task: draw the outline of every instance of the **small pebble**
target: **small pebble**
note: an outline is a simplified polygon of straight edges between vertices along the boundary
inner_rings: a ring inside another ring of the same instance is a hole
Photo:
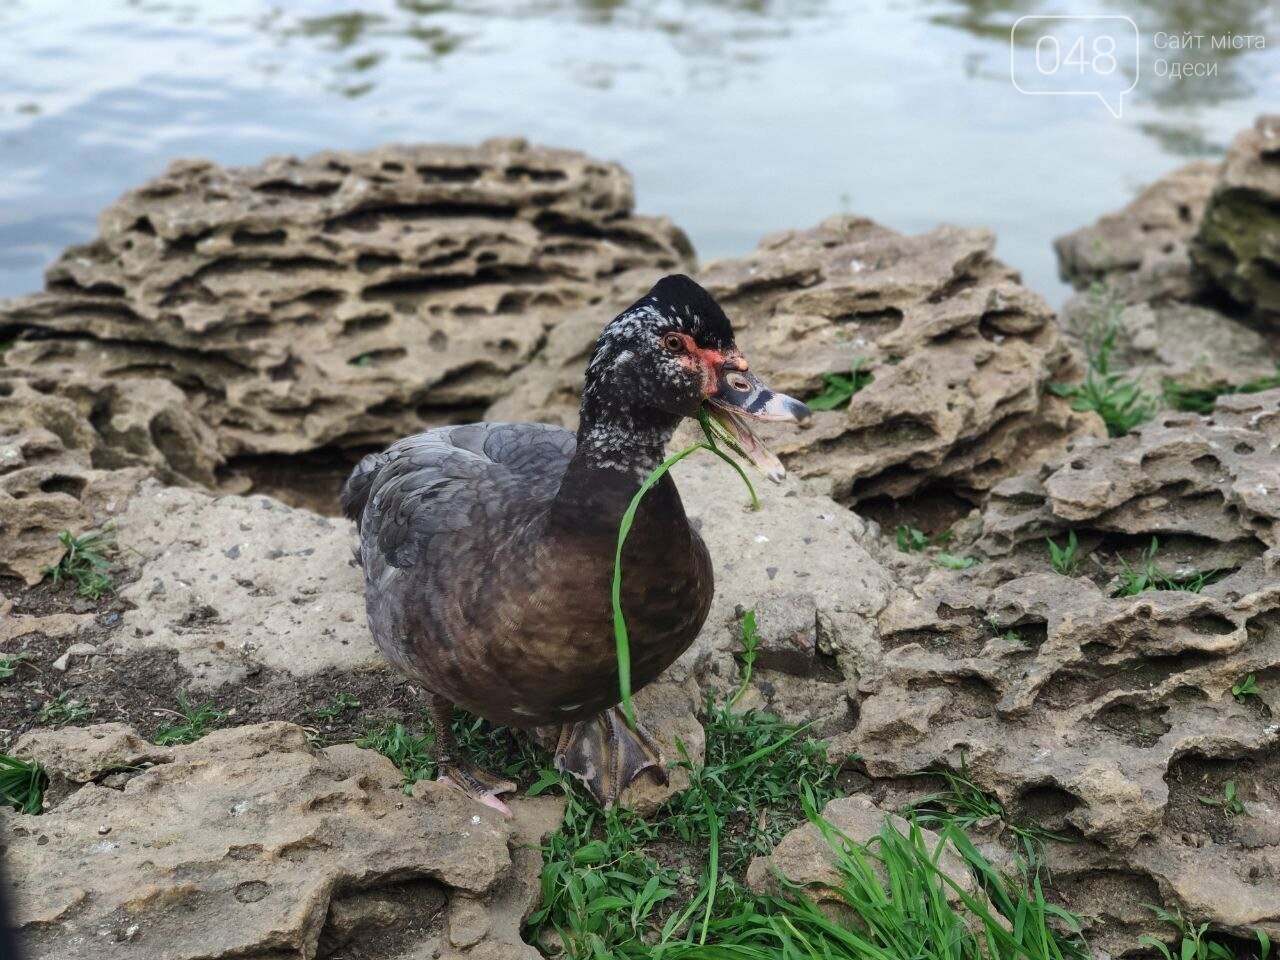
[[[112,828],[108,824],[104,824],[99,826],[97,831],[100,836],[104,836],[110,833]]]

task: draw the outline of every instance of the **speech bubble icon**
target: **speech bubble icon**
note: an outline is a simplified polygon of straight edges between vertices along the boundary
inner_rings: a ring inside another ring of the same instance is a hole
[[[1015,21],[1010,34],[1010,74],[1014,88],[1025,95],[1042,96],[1097,96],[1116,119],[1122,118],[1123,96],[1136,88],[1139,74],[1140,37],[1136,22],[1124,15],[1025,15]]]

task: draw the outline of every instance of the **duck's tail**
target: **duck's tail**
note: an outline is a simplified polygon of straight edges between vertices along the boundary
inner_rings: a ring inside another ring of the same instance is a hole
[[[367,455],[359,462],[344,485],[340,495],[341,508],[345,516],[356,523],[359,530],[366,505],[379,469],[386,463],[386,454],[381,452]]]

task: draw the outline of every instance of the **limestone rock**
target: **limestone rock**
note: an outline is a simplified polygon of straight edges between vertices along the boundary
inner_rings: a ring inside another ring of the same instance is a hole
[[[1188,244],[1199,226],[1218,172],[1218,165],[1201,159],[1180,167],[1143,189],[1134,200],[1118,212],[1104,215],[1096,223],[1064,235],[1054,240],[1061,276],[1080,291],[1099,281],[1120,292],[1125,303],[1188,299],[1195,290],[1187,261]]]
[[[188,406],[183,392],[166,381],[135,377],[106,380],[70,366],[38,364],[34,370],[15,369],[8,351],[0,363],[0,575],[18,576],[30,585],[40,579],[42,569],[57,560],[64,550],[56,539],[64,529],[79,534],[103,523],[143,477],[151,473],[170,483],[213,485],[221,459],[215,434]]]
[[[358,670],[382,667],[382,661],[370,637],[364,614],[363,578],[352,554],[352,525],[286,506],[262,495],[213,497],[203,492],[148,484],[131,500],[116,527],[121,552],[137,567],[136,579],[120,591],[121,598],[133,605],[111,640],[113,652],[174,649],[196,688],[209,689],[242,679],[260,665],[307,677],[333,667]]]
[[[1244,325],[1218,311],[1188,303],[1135,303],[1127,305],[1118,301],[1116,291],[1110,290],[1101,295],[1079,293],[1065,302],[1060,319],[1072,342],[1082,345],[1098,335],[1101,325],[1114,322],[1116,333],[1111,360],[1114,369],[1124,370],[1152,396],[1162,396],[1167,380],[1188,388],[1220,388],[1275,376],[1280,353],[1280,340]]]
[[[559,827],[564,815],[564,800],[551,797],[516,798],[512,805],[514,816],[511,826],[510,850],[512,866],[506,877],[485,898],[459,892],[450,899],[447,916],[447,940],[453,952],[445,952],[446,957],[467,957],[473,960],[539,960],[542,954],[521,939],[521,926],[540,902],[542,859],[539,849]]]
[[[90,783],[113,771],[167,762],[173,757],[170,748],[155,745],[141,739],[130,726],[119,723],[105,723],[89,727],[37,728],[20,736],[11,752],[16,756],[40,762],[52,780],[74,785]]]
[[[1240,133],[1230,147],[1189,253],[1195,267],[1206,281],[1252,315],[1257,322],[1274,328],[1280,321],[1280,186],[1280,115],[1259,116],[1253,128]]]
[[[672,470],[691,523],[699,530],[711,554],[717,587],[711,610],[700,636],[668,673],[674,679],[696,678],[702,687],[727,693],[737,686],[740,670],[733,656],[741,650],[742,612],[755,608],[763,629],[785,630],[788,622],[813,633],[817,651],[809,655],[832,658],[839,667],[833,678],[814,671],[803,677],[793,677],[764,664],[754,673],[754,686],[765,692],[764,704],[792,722],[816,721],[823,727],[842,724],[849,716],[844,678],[874,671],[880,655],[874,617],[887,601],[890,583],[865,522],[826,496],[807,492],[801,482],[791,477],[778,486],[762,480],[758,486],[762,509],[752,512],[748,495],[730,469],[714,457],[698,455],[684,460]],[[783,597],[792,609],[784,620],[778,605]]]
[[[103,379],[73,365],[41,362],[29,370],[0,367],[0,423],[30,427],[45,427],[58,435],[69,449],[87,452],[93,466],[100,469],[146,467],[167,483],[214,485],[216,469],[223,463],[215,433],[191,408],[183,391],[167,381],[134,375]],[[23,345],[18,354],[43,349],[35,345]]]
[[[65,612],[46,614],[14,614],[14,601],[0,596],[0,643],[39,633],[54,637],[73,637],[84,627],[93,622],[95,616],[91,613],[80,614]]]
[[[343,956],[337,946],[362,929],[410,940],[380,955],[416,958],[425,938],[441,929],[443,918],[432,924],[448,897],[482,898],[531,879],[531,863],[513,874],[510,827],[459,795],[434,783],[420,783],[411,797],[400,792],[398,771],[382,756],[347,745],[316,751],[296,725],[275,722],[216,731],[194,744],[174,749],[172,762],[148,769],[117,790],[90,784],[38,819],[3,811],[15,924],[31,958],[165,960],[254,956]],[[419,926],[379,929],[375,918],[403,916],[406,899]],[[545,800],[531,819],[527,836],[541,836],[553,816]],[[507,920],[493,919],[480,938],[509,933]]]
[[[106,525],[147,475],[146,469],[104,470],[95,469],[86,450],[67,446],[62,436],[45,426],[24,427],[0,419],[0,576],[16,577],[31,586],[43,579],[45,569],[58,561],[66,550],[58,540],[60,533],[67,530],[77,534]]]
[[[1188,413],[1165,413],[1127,436],[1108,441],[1084,440],[1071,449],[1063,459],[1046,463],[1036,475],[1012,479],[995,488],[986,514],[980,548],[992,557],[1007,554],[1021,542],[1043,545],[1043,538],[1072,526],[1117,533],[1191,538],[1231,550],[1237,560],[1260,556],[1265,549],[1280,547],[1280,481],[1275,469],[1276,450],[1280,447],[1280,389],[1259,394],[1221,396],[1211,418]]]
[[[1112,901],[1164,903],[1246,937],[1251,925],[1280,931],[1280,875],[1260,865],[1280,857],[1280,836],[1267,828],[1268,812],[1280,804],[1275,771],[1280,770],[1280,693],[1268,682],[1259,697],[1237,702],[1230,688],[1249,674],[1268,679],[1280,668],[1280,595],[1273,587],[1280,564],[1276,456],[1280,443],[1280,391],[1222,398],[1212,417],[1167,414],[1123,438],[1081,441],[1060,460],[995,487],[976,549],[991,561],[962,572],[931,570],[922,580],[902,582],[878,617],[883,654],[879,675],[862,675],[859,724],[833,744],[858,749],[873,778],[892,778],[923,769],[965,765],[970,778],[999,799],[1012,823],[1032,823],[1076,839],[1074,846],[1053,845],[1049,856],[1057,888],[1069,907],[1092,904],[1086,888],[1104,885]],[[1133,567],[1154,535],[1160,540],[1154,564],[1175,579],[1218,570],[1200,592],[1161,590],[1113,596],[1120,556]],[[1063,543],[1068,529],[1077,533],[1083,562],[1075,577],[1052,572],[1044,537]],[[1197,798],[1221,793],[1230,778],[1260,815],[1230,818]],[[1102,943],[1116,945],[1149,930],[1149,918],[1109,917],[1124,934],[1104,934]]]
[[[46,291],[0,306],[0,325],[56,332],[57,339],[20,339],[6,355],[9,366],[28,370],[63,363],[112,380],[144,373],[179,387],[185,403],[216,431],[222,451],[246,477],[271,468],[270,456],[311,452],[350,457],[428,426],[477,417],[507,389],[507,376],[534,357],[567,309],[602,299],[633,270],[648,277],[689,267],[693,254],[683,234],[664,219],[634,216],[631,180],[620,168],[568,151],[534,148],[519,140],[494,140],[474,148],[421,145],[270,160],[257,167],[228,169],[205,161],[178,161],[161,176],[127,194],[102,214],[97,240],[68,250],[49,271]]]
[[[817,667],[817,605],[813,596],[807,593],[771,592],[760,598],[754,606],[758,643],[755,664],[761,670],[775,670],[797,676],[810,676]]]

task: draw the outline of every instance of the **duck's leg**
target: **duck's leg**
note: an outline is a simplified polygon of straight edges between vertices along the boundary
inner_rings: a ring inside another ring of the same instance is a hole
[[[660,748],[646,729],[639,722],[634,729],[629,728],[620,707],[615,706],[589,719],[562,726],[554,754],[555,767],[561,772],[571,774],[583,782],[606,810],[612,807],[624,788],[645,770],[651,770],[659,783],[668,783],[666,764]]]
[[[461,751],[450,729],[454,705],[446,698],[431,693],[430,709],[436,733],[436,759],[438,770],[438,781],[446,784],[485,805],[497,810],[508,818],[514,814],[500,798],[500,794],[515,792],[516,784],[468,762],[461,757]]]

